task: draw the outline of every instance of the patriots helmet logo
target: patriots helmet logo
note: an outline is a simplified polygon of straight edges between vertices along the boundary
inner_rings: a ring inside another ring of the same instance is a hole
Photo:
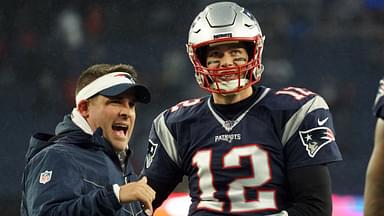
[[[127,73],[120,73],[122,74],[117,74],[113,76],[116,77],[123,77],[128,78],[131,82],[135,83],[135,82],[131,75]]]
[[[327,144],[331,143],[331,142],[335,141],[335,137],[333,132],[330,128],[326,127],[317,127],[304,131],[299,131],[300,138],[302,142],[303,145],[305,146],[309,156],[313,158],[320,149]]]
[[[151,164],[156,153],[156,152],[158,145],[158,144],[152,142],[154,141],[150,140],[149,141],[148,149],[145,162],[146,168],[149,168]]]

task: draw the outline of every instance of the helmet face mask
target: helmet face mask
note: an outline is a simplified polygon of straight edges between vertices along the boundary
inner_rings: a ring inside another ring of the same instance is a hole
[[[212,93],[227,94],[239,92],[258,82],[263,70],[263,66],[261,63],[261,56],[263,48],[264,37],[261,32],[259,25],[255,18],[248,11],[234,3],[230,2],[219,2],[207,6],[195,19],[190,28],[187,49],[191,61],[195,69],[195,77],[200,87]],[[222,68],[207,68],[205,63],[207,47],[226,43],[242,43],[247,44],[246,50],[249,58],[247,64],[237,66]]]

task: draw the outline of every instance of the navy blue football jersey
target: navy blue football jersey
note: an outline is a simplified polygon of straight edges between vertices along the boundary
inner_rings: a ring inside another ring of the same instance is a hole
[[[384,118],[384,111],[383,107],[384,103],[384,96],[383,98],[384,92],[384,78],[382,78],[379,83],[379,85],[377,93],[373,107],[374,116],[377,117]]]
[[[256,88],[257,95],[249,106],[235,115],[234,119],[226,119],[213,108],[211,96],[184,101],[158,115],[154,121],[149,137],[149,145],[143,175],[147,176],[149,184],[153,187],[160,201],[166,199],[168,195],[182,179],[185,174],[188,178],[190,195],[192,203],[189,211],[189,215],[265,215],[279,212],[292,205],[286,175],[289,170],[300,167],[324,164],[341,160],[341,154],[335,141],[335,135],[332,116],[326,103],[322,97],[306,89],[290,87],[279,90],[274,90],[261,86]]]

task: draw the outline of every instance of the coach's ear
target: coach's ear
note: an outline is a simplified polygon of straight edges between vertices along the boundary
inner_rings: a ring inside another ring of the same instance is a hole
[[[82,116],[86,119],[89,117],[89,108],[88,110],[89,106],[88,108],[89,104],[89,101],[87,100],[82,100],[82,102],[81,100],[77,106],[77,109]]]

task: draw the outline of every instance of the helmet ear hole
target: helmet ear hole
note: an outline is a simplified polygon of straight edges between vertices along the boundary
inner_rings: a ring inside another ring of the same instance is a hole
[[[206,63],[207,55],[206,57],[207,46],[203,46],[196,49],[196,55],[199,61],[202,66],[206,67]]]
[[[247,51],[248,57],[250,59],[252,59],[255,54],[255,46],[253,42],[244,42],[246,51]]]

